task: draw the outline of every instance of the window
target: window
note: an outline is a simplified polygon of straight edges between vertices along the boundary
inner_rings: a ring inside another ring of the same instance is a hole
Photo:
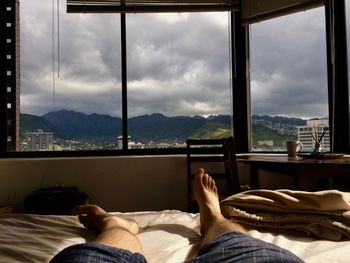
[[[27,142],[28,135],[45,138],[49,136],[55,138],[45,143],[45,149],[41,146],[39,150],[69,151],[82,150],[115,150],[117,145],[117,136],[122,135],[121,111],[122,107],[121,96],[120,15],[116,14],[66,14],[65,9],[65,1],[60,1],[60,6],[52,5],[51,1],[31,0],[21,2],[20,8],[21,12],[20,61],[21,68],[20,107],[20,151],[37,151]]]
[[[5,62],[1,70],[0,155],[12,157],[12,151],[32,151],[24,139],[29,137],[36,141],[42,138],[31,138],[31,134],[44,134],[46,151],[66,151],[62,155],[96,154],[94,150],[122,150],[118,153],[129,153],[123,146],[129,139],[129,148],[138,149],[144,147],[148,149],[140,153],[162,152],[167,153],[184,151],[148,151],[149,148],[172,147],[182,146],[186,137],[217,137],[231,133],[232,103],[235,108],[238,123],[235,128],[237,137],[243,137],[239,152],[249,151],[249,141],[246,130],[249,126],[250,108],[253,114],[253,149],[264,151],[285,151],[283,140],[306,138],[308,129],[307,120],[327,121],[328,115],[328,94],[344,85],[345,73],[338,78],[337,70],[331,72],[328,60],[328,77],[334,73],[337,77],[336,81],[327,77],[326,51],[331,58],[330,38],[326,38],[325,23],[330,32],[331,3],[338,5],[340,1],[330,0],[324,6],[250,25],[250,57],[246,57],[246,28],[232,32],[230,19],[226,13],[129,14],[125,15],[113,14],[94,14],[66,13],[65,1],[52,1],[26,0],[1,2],[2,28],[5,33],[1,35],[1,56]],[[342,121],[347,118],[349,97],[336,94],[333,103],[347,107],[329,107],[333,113],[333,138],[339,138],[338,146],[344,143],[344,136],[338,136]],[[186,122],[188,129],[184,135],[185,126],[173,124],[178,118],[203,123],[196,130],[192,122]],[[152,123],[154,119],[167,120],[161,124],[168,127],[167,133],[159,133],[162,129]],[[249,88],[246,83],[246,73],[248,61],[252,64],[250,69],[251,105]],[[241,26],[240,13],[232,17],[235,30]],[[239,83],[232,93],[242,95],[231,98],[230,83]],[[230,48],[232,44],[233,76],[231,81]],[[339,49],[336,58],[345,58],[343,49]],[[318,6],[324,5],[321,1],[305,1]],[[349,2],[344,1],[348,18],[349,14]],[[339,17],[340,11],[336,7],[334,17]],[[230,43],[230,38],[237,39],[237,43]],[[266,17],[258,15],[260,22]],[[175,136],[168,136],[174,132],[180,132]],[[242,115],[239,107],[245,108]],[[345,104],[339,97],[346,98]],[[338,68],[345,68],[342,63]]]
[[[37,0],[32,0],[21,3],[21,36],[20,40],[21,60],[20,151],[36,151],[28,141],[28,134],[44,137],[53,134],[52,145],[47,145],[46,150],[62,151],[89,150],[123,150],[122,72],[120,14],[68,14],[60,11],[65,9],[63,1],[60,7]],[[221,13],[131,14],[126,16],[127,88],[128,148],[133,149],[174,148],[184,148],[187,137],[202,138],[216,138],[232,135],[230,67],[229,13]],[[41,23],[43,17],[47,17],[48,24]]]
[[[251,90],[252,112],[252,142],[254,151],[285,151],[285,140],[302,140],[306,146],[303,150],[312,151],[312,139],[310,134],[302,130],[306,128],[315,129],[328,124],[328,108],[326,40],[324,6],[303,12],[293,14],[250,25]],[[326,133],[322,147],[329,152],[329,133]]]
[[[152,148],[163,148],[186,147],[186,138],[220,138],[232,135],[231,120],[231,99],[230,68],[229,13],[184,13],[150,14],[128,14],[126,22],[127,36],[128,94],[129,134],[135,143],[139,143],[139,147]]]

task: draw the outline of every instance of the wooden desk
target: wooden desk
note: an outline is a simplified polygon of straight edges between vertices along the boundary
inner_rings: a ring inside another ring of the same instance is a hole
[[[294,177],[295,181],[295,189],[300,190],[324,190],[333,188],[333,179],[341,177],[350,178],[350,157],[345,157],[334,159],[324,159],[320,160],[316,159],[307,159],[299,157],[292,158],[282,154],[237,154],[237,162],[250,165],[250,184],[252,189],[259,189],[259,171],[261,170],[279,173]],[[321,187],[320,186],[310,185],[311,181],[319,180],[321,179],[323,183]]]

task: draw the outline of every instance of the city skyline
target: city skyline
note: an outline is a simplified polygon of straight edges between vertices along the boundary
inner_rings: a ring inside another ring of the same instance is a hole
[[[30,151],[47,150],[66,150],[121,149],[122,141],[123,136],[118,136],[121,132],[121,120],[119,120],[119,126],[114,123],[118,120],[96,115],[89,117],[81,113],[65,112],[66,115],[45,117],[40,121],[38,116],[34,122],[26,121],[23,126],[21,145],[21,149]],[[229,116],[223,117],[214,117],[207,121],[200,121],[195,117],[191,119],[187,117],[177,117],[171,120],[167,117],[155,114],[155,116],[136,117],[137,120],[130,120],[130,124],[129,147],[133,149],[168,148],[173,148],[184,147],[187,137],[195,138],[198,136],[207,138],[228,136],[230,119]],[[313,147],[313,140],[309,131],[317,129],[318,133],[328,126],[328,119],[323,119],[303,121],[293,118],[278,118],[263,116],[255,116],[253,119],[253,149],[257,151],[265,150],[276,151],[280,151],[284,149],[284,144],[285,140],[294,140],[299,139],[304,145],[304,151],[311,151]],[[323,138],[321,146],[324,150],[329,150],[329,132],[327,132]],[[166,121],[175,122],[175,127],[183,127],[174,131],[174,124],[169,125],[164,122]],[[146,133],[139,131],[140,127],[135,126],[136,123],[146,129]],[[102,122],[104,123],[104,127],[97,124]],[[89,123],[94,123],[95,125],[89,127]],[[56,137],[55,144],[52,136]],[[50,125],[44,123],[48,121]],[[214,124],[216,128],[212,130]],[[28,119],[27,115],[24,119]],[[217,133],[221,130],[220,134]]]

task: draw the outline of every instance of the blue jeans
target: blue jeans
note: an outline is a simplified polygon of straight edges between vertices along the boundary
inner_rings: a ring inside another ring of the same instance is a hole
[[[290,252],[275,245],[267,243],[261,240],[236,232],[229,232],[221,235],[214,240],[210,241],[201,248],[196,258],[186,261],[186,263],[211,263],[218,262],[222,263],[229,262],[247,262],[262,263],[266,262],[287,263],[302,263],[303,261]],[[97,243],[87,243],[85,244],[80,244],[69,247],[63,250],[52,259],[50,263],[95,263],[100,262],[127,263],[146,263],[146,259],[143,255],[136,253],[132,253],[126,250],[112,247]]]

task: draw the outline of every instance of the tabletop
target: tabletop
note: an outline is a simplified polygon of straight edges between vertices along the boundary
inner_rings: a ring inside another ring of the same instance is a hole
[[[348,155],[340,156],[342,155],[337,155],[337,158],[331,157],[333,158],[319,157],[318,159],[314,158],[305,157],[299,156],[293,157],[289,157],[285,154],[237,154],[237,161],[239,162],[251,164],[254,163],[277,163],[295,165],[313,165],[317,164],[322,165],[350,165],[350,156]]]

